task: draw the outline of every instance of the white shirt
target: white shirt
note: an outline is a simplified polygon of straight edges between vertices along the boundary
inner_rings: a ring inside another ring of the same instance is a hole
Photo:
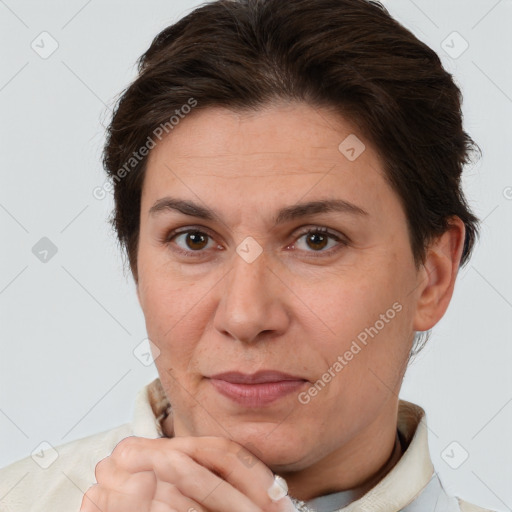
[[[163,436],[160,422],[167,415],[170,405],[158,378],[140,390],[136,398],[133,421],[113,429],[54,447],[59,456],[52,462],[55,453],[53,449],[26,457],[0,470],[0,512],[70,512],[79,510],[85,491],[95,483],[95,466],[102,459],[110,455],[118,442],[130,435],[154,439]],[[493,512],[447,495],[434,469],[430,457],[425,413],[421,406],[400,399],[397,426],[407,446],[399,461],[381,481],[357,500],[350,499],[350,491],[344,491],[315,498],[305,503],[320,512],[331,512],[349,502],[342,510],[348,512]]]

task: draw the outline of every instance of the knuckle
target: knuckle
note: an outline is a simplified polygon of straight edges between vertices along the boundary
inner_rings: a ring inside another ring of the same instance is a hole
[[[117,444],[112,453],[112,458],[120,465],[126,465],[131,460],[135,453],[140,450],[140,439],[134,436],[130,436],[123,439]]]
[[[186,464],[189,459],[188,455],[180,451],[176,450],[171,451],[161,455],[161,460],[167,462],[171,466],[181,466]]]
[[[87,499],[91,500],[98,496],[101,492],[99,484],[95,484],[90,487],[89,488],[84,495],[84,500]]]
[[[110,465],[110,461],[111,461],[110,457],[106,457],[98,462],[95,467],[95,478],[98,483],[103,480],[103,479],[107,472]]]
[[[89,488],[83,496],[81,505],[80,512],[87,512],[92,511],[97,509],[101,500],[101,489],[99,485],[95,484]]]
[[[197,475],[195,471],[187,465],[183,465],[176,468],[174,476],[174,483],[178,489],[188,487],[190,487],[191,483],[197,481]]]
[[[130,476],[125,483],[123,489],[131,494],[150,499],[152,499],[155,495],[158,483],[156,475],[152,472],[145,472],[141,473],[137,473]]]
[[[188,473],[187,469],[190,465],[190,460],[189,456],[179,451],[174,450],[164,454],[160,454],[158,466],[165,474],[168,480],[175,484],[181,484],[183,481],[183,474]]]

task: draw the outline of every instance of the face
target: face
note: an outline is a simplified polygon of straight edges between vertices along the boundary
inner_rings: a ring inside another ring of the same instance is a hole
[[[273,468],[299,470],[365,436],[380,422],[395,418],[397,398],[413,337],[419,280],[409,241],[406,218],[398,197],[386,182],[378,154],[353,125],[333,113],[303,104],[282,104],[245,115],[221,108],[198,109],[187,117],[150,152],[142,194],[137,291],[146,321],[148,335],[160,352],[155,362],[163,385],[172,405],[175,436],[222,436],[257,449],[258,456]],[[249,376],[264,370],[283,372],[295,378],[275,384],[234,384],[213,376],[226,372],[239,372]],[[336,200],[338,208],[303,207],[299,205]],[[181,206],[168,200],[194,202],[195,208]],[[365,149],[355,144],[354,134],[365,145]]]

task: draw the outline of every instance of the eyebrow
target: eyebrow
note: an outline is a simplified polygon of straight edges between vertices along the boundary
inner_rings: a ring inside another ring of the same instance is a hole
[[[333,199],[331,200],[319,200],[302,203],[282,208],[278,212],[274,222],[276,226],[296,219],[312,215],[333,212],[345,213],[362,216],[369,215],[367,211],[356,205],[347,201],[340,199]],[[211,221],[223,222],[219,215],[213,210],[207,207],[202,206],[189,200],[185,200],[169,197],[165,197],[157,200],[149,210],[149,214],[152,216],[168,211],[177,211],[185,215],[199,218]]]

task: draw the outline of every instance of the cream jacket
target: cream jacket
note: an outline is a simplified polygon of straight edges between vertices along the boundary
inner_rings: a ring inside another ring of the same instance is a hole
[[[163,436],[160,422],[170,407],[158,378],[140,390],[136,398],[133,421],[116,428],[35,453],[0,470],[0,512],[78,512],[84,492],[95,483],[95,467],[98,462],[109,455],[119,441],[128,436],[139,436],[153,439]],[[473,505],[446,493],[433,467],[429,452],[425,412],[420,406],[400,399],[398,419],[398,428],[407,442],[407,448],[398,462],[382,480],[363,496],[341,510],[347,512],[492,512],[486,509]]]

